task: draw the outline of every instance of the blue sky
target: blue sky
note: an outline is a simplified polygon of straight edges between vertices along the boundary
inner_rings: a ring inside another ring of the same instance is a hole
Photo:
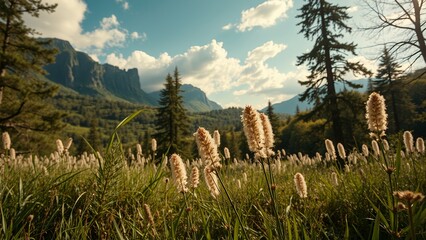
[[[298,32],[300,28],[296,25],[299,20],[295,18],[304,1],[288,0],[125,0],[44,0],[51,3],[57,2],[59,6],[54,14],[42,14],[39,19],[25,18],[28,25],[34,28],[47,37],[56,37],[70,41],[76,49],[87,52],[96,60],[102,63],[110,63],[124,69],[138,68],[142,89],[148,92],[161,89],[166,75],[177,66],[181,73],[183,83],[193,84],[207,93],[209,98],[225,107],[252,105],[258,108],[264,107],[269,99],[273,103],[288,99],[305,90],[296,81],[303,80],[308,73],[304,66],[295,66],[297,56],[310,49],[314,43],[306,41]],[[376,64],[372,56],[377,53],[365,47],[367,40],[361,34],[355,33],[347,36],[347,40],[356,41],[360,45],[359,56],[348,56],[348,58],[361,61],[374,70]],[[344,1],[355,21],[361,20],[357,0]]]

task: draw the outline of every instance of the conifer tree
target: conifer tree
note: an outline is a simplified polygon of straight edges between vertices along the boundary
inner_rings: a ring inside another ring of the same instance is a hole
[[[55,50],[47,47],[48,42],[35,38],[36,33],[34,29],[28,28],[23,21],[23,15],[27,14],[37,18],[40,12],[45,12],[49,13],[53,12],[56,6],[44,3],[38,0],[5,0],[0,2],[0,129],[7,130],[14,135],[21,135],[19,139],[25,147],[30,148],[29,144],[45,144],[41,138],[46,135],[45,131],[55,130],[63,126],[61,119],[63,115],[53,109],[47,101],[54,93],[55,89],[52,85],[45,81],[40,80],[42,74],[46,74],[42,67],[47,63],[51,63],[54,59]],[[37,132],[45,132],[42,134],[37,134]],[[43,139],[47,141],[51,141],[51,139]]]
[[[305,38],[315,41],[312,50],[298,57],[297,65],[301,65],[306,64],[310,72],[306,81],[299,81],[300,84],[307,87],[299,99],[302,101],[307,100],[311,103],[321,98],[322,102],[315,107],[317,112],[328,112],[328,117],[330,121],[334,137],[334,141],[343,143],[344,141],[342,126],[342,122],[338,106],[338,95],[335,86],[335,82],[342,82],[353,88],[362,86],[349,82],[343,78],[348,72],[367,74],[369,73],[365,67],[358,62],[350,62],[345,59],[348,54],[356,55],[355,51],[356,45],[353,43],[340,42],[344,32],[351,33],[351,28],[345,22],[350,18],[347,13],[347,8],[330,3],[325,0],[307,0],[300,10],[301,14],[296,16],[302,20],[298,24],[301,28],[300,33],[303,33]]]
[[[159,103],[160,107],[158,108],[156,126],[157,133],[155,137],[159,146],[158,151],[161,154],[167,153],[169,154],[176,153],[186,155],[188,155],[188,148],[185,139],[186,135],[188,134],[189,122],[186,111],[183,105],[183,99],[181,95],[181,84],[178,69],[176,68],[172,77],[169,73],[167,76],[163,91],[162,89]]]
[[[268,105],[266,110],[266,114],[267,114],[271,124],[274,135],[275,145],[279,145],[279,138],[278,136],[280,135],[278,131],[279,124],[279,120],[277,115],[274,113],[274,109],[270,101],[268,101]]]
[[[405,115],[411,115],[409,111],[412,111],[413,107],[408,96],[407,90],[402,81],[403,81],[401,66],[397,61],[395,57],[392,56],[386,47],[384,47],[380,60],[376,76],[376,78],[373,82],[374,89],[382,94],[385,98],[389,107],[388,109],[388,113],[390,117],[389,132],[400,132],[402,125],[410,125],[408,119],[401,119],[400,116]]]

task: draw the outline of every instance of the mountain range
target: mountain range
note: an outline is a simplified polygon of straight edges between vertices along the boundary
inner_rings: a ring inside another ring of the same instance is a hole
[[[86,53],[75,50],[69,42],[61,39],[53,38],[50,41],[50,47],[58,50],[54,63],[44,66],[47,73],[46,78],[58,84],[66,89],[70,89],[79,94],[89,96],[105,98],[109,100],[124,101],[140,104],[153,107],[158,107],[161,90],[148,93],[144,91],[136,68],[129,69],[125,70],[109,64],[101,64],[94,60]],[[222,109],[218,103],[211,101],[201,89],[189,84],[183,84],[181,88],[185,108],[191,112],[205,112]],[[276,113],[287,114],[293,115],[298,110],[303,111],[312,108],[312,104],[299,101],[299,96],[297,95],[291,99],[278,103],[272,105]],[[366,91],[369,79],[367,79],[353,81],[364,86],[358,91]],[[336,88],[339,92],[346,87],[341,83],[337,83]]]
[[[160,91],[149,93],[144,91],[139,78],[138,72],[136,68],[124,70],[109,64],[101,64],[95,61],[86,53],[75,50],[69,42],[55,38],[49,39],[51,43],[50,47],[58,50],[54,63],[44,66],[47,73],[46,78],[56,83],[65,88],[73,90],[79,94],[96,97],[100,97],[112,100],[125,101],[141,104],[154,107],[158,106]],[[222,109],[220,105],[208,99],[205,93],[201,89],[185,83],[181,88],[184,105],[189,112],[201,112]]]
[[[297,109],[300,111],[304,111],[312,108],[313,104],[306,101],[303,101],[303,102],[299,100],[299,95],[297,95],[289,99],[278,103],[272,104],[272,106],[274,110],[274,112],[284,114],[294,115],[297,111]],[[367,91],[368,83],[368,79],[361,79],[357,80],[354,80],[350,82],[362,85],[362,87],[357,89],[357,91],[361,92],[365,92]],[[338,91],[342,91],[345,89],[345,85],[343,83],[339,82],[335,84],[337,92]],[[266,106],[263,110],[261,111],[266,111]]]

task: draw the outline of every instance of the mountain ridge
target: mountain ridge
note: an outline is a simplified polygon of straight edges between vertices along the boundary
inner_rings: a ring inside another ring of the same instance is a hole
[[[50,48],[54,48],[58,49],[58,53],[55,58],[55,62],[44,67],[48,74],[45,77],[49,80],[83,95],[95,97],[100,97],[112,100],[119,100],[146,105],[153,107],[158,107],[158,102],[155,98],[155,94],[149,94],[143,90],[139,77],[137,68],[124,70],[107,63],[102,64],[93,60],[87,53],[75,50],[69,42],[56,38],[48,38],[51,42]],[[200,89],[191,85],[185,85],[183,97],[185,106],[190,111],[195,112],[222,109],[220,105],[208,99],[205,93]]]

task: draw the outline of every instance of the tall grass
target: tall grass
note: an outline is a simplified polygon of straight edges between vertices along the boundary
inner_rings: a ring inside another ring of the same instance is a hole
[[[342,153],[346,167],[341,171],[331,153],[319,153],[314,156],[308,156],[302,153],[288,154],[282,151],[248,160],[236,160],[229,164],[220,164],[224,158],[216,154],[204,155],[208,161],[188,159],[185,164],[176,161],[176,167],[184,167],[188,173],[194,167],[205,169],[219,178],[215,185],[220,192],[212,194],[204,180],[196,187],[184,181],[173,181],[173,173],[163,156],[160,161],[154,161],[154,156],[143,156],[136,148],[132,150],[138,157],[128,159],[121,146],[118,130],[139,113],[135,113],[124,120],[116,128],[104,153],[92,152],[74,156],[65,151],[53,153],[49,156],[11,155],[9,149],[0,157],[0,239],[386,239],[393,238],[426,239],[426,204],[422,197],[426,190],[426,156],[423,150],[411,151],[407,154],[402,137],[388,143],[379,138],[379,153],[374,154],[373,145],[367,143],[363,149]],[[302,176],[307,188],[297,189],[295,183],[295,175],[298,180]]]

